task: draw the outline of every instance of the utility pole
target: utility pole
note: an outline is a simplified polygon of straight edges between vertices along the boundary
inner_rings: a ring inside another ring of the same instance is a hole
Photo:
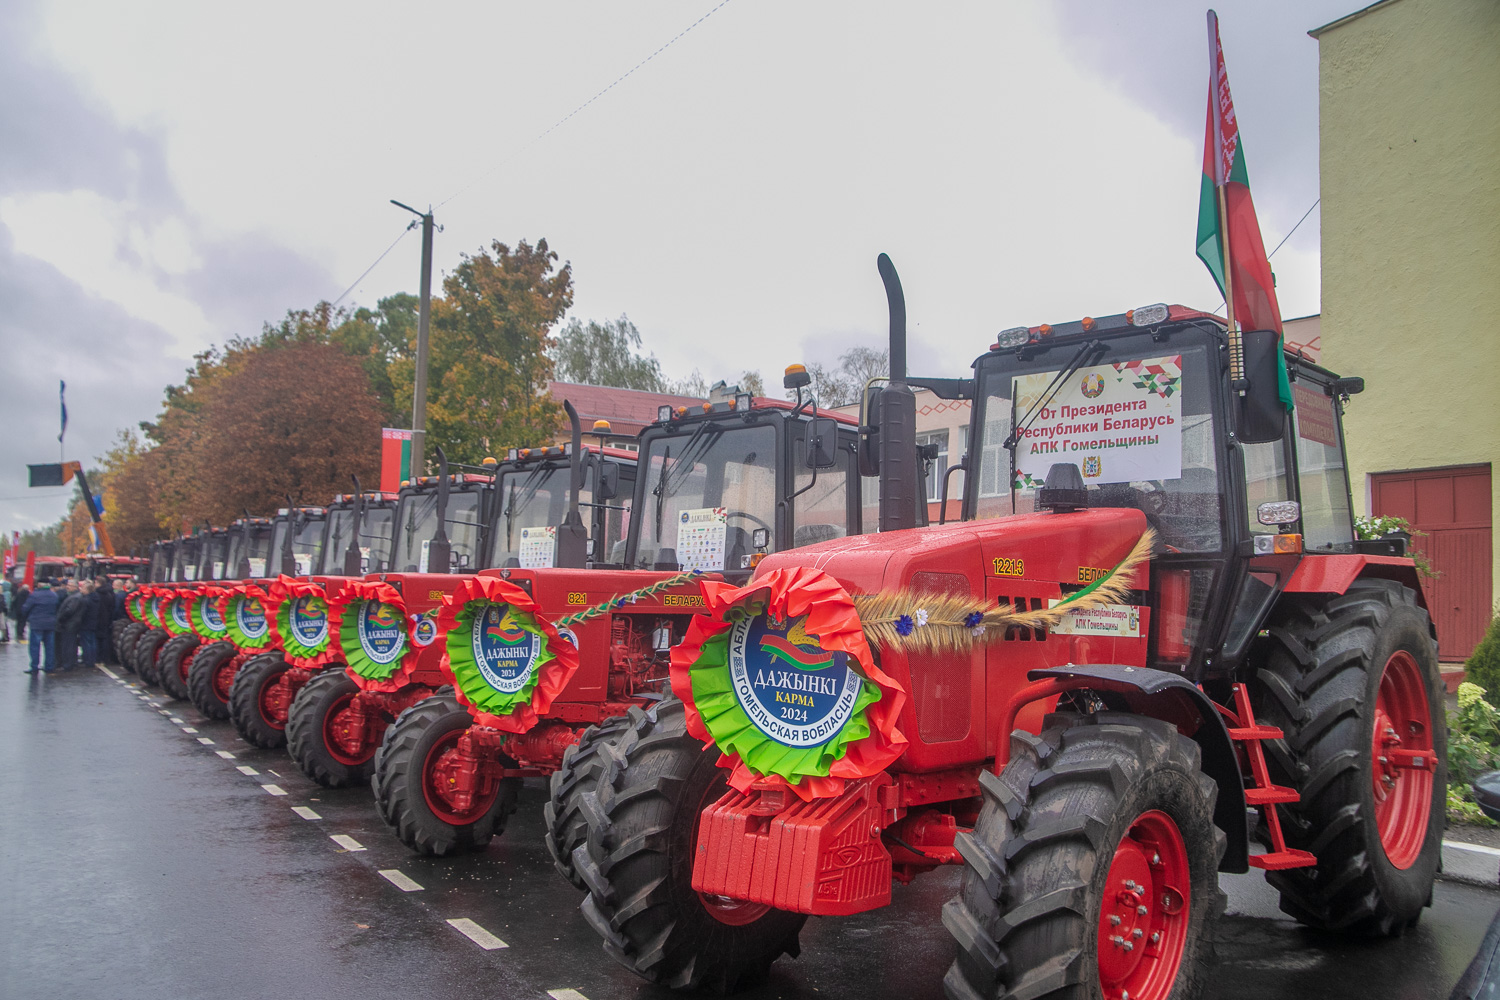
[[[421,265],[419,322],[415,368],[412,431],[411,464],[408,473],[409,478],[414,480],[421,476],[425,468],[423,458],[425,439],[427,378],[434,218],[431,209],[424,213],[391,198],[391,203],[418,216],[422,226],[422,260]]]

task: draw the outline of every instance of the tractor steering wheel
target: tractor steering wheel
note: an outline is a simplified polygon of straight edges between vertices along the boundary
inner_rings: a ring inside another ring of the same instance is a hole
[[[775,534],[770,525],[757,516],[744,511],[734,510],[726,510],[726,521],[731,518],[743,518],[748,520],[758,526],[766,529],[768,533]]]

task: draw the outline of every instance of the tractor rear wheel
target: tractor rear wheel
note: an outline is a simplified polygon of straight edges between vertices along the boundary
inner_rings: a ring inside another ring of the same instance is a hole
[[[193,659],[188,676],[188,688],[190,700],[203,714],[211,719],[220,720],[228,719],[230,714],[228,699],[230,684],[225,681],[233,661],[239,652],[235,645],[228,641],[218,641],[199,651]]]
[[[444,856],[482,848],[503,831],[510,815],[515,811],[521,784],[520,778],[503,778],[492,792],[459,805],[446,794],[452,783],[446,778],[458,753],[458,741],[474,722],[468,712],[451,694],[434,695],[405,710],[388,730],[375,758],[371,783],[378,811],[400,840],[418,854]]]
[[[127,671],[134,672],[133,655],[134,646],[147,627],[143,622],[129,621],[121,630],[115,640],[116,659]]]
[[[231,689],[229,702],[230,716],[241,736],[253,745],[266,749],[278,749],[286,744],[285,723],[267,709],[267,696],[270,689],[291,666],[279,652],[273,651],[255,657],[246,662],[236,673]]]
[[[1199,747],[1166,722],[1134,715],[1104,712],[1094,716],[1049,715],[1040,736],[1012,734],[1013,758],[1002,774],[981,773],[983,802],[976,827],[955,842],[966,863],[959,894],[943,907],[943,922],[958,942],[958,955],[943,981],[947,995],[955,1000],[1009,998],[1187,1000],[1200,994],[1212,952],[1212,927],[1225,906],[1217,875],[1227,838],[1212,822],[1218,786],[1200,769]]]
[[[159,681],[156,663],[159,652],[170,636],[164,628],[150,628],[139,637],[133,652],[133,666],[138,677],[147,684],[154,685]]]
[[[1360,579],[1342,596],[1289,599],[1274,620],[1260,650],[1262,663],[1252,689],[1258,716],[1283,730],[1286,739],[1267,745],[1273,777],[1301,792],[1302,801],[1281,807],[1287,845],[1314,853],[1318,866],[1267,873],[1268,881],[1281,892],[1281,910],[1312,927],[1371,935],[1398,934],[1416,923],[1431,897],[1445,823],[1447,734],[1437,656],[1428,614],[1416,605],[1416,593],[1394,581]]]
[[[682,701],[669,697],[645,710],[630,708],[625,729],[609,749],[595,789],[580,805],[588,823],[587,842],[573,853],[574,867],[590,890],[581,907],[584,917],[604,939],[606,952],[646,980],[675,988],[709,988],[729,993],[763,978],[782,952],[796,957],[800,950],[798,936],[807,916],[754,903],[697,893],[692,887],[692,863],[700,813],[727,790],[727,771],[716,766],[721,753],[688,735]]]
[[[546,842],[557,870],[580,890],[588,888],[573,866],[573,852],[586,841],[587,825],[581,810],[583,797],[593,792],[604,766],[599,746],[615,741],[630,725],[626,716],[616,716],[584,730],[577,743],[565,750],[560,768],[551,775],[549,800],[543,810],[547,829]]]
[[[286,728],[288,751],[306,775],[324,787],[337,788],[368,783],[374,769],[374,757],[379,745],[363,738],[365,726],[360,718],[357,733],[349,720],[351,706],[360,689],[344,670],[327,670],[314,676],[297,693],[290,707]]]
[[[173,700],[182,700],[188,697],[186,678],[194,653],[202,643],[195,635],[177,635],[168,640],[163,646],[157,660],[160,686]]]

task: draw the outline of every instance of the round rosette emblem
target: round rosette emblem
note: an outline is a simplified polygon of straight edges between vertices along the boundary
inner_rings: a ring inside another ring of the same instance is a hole
[[[145,587],[139,587],[129,593],[126,604],[127,614],[130,619],[137,622],[146,622],[146,604],[149,588]]]
[[[742,792],[755,782],[787,785],[806,801],[840,794],[845,780],[881,772],[903,752],[908,742],[895,726],[906,697],[903,687],[876,666],[851,597],[836,580],[821,571],[803,567],[773,571],[741,588],[710,582],[701,583],[708,613],[691,619],[684,641],[672,651],[671,677],[673,692],[685,703],[689,733],[719,747],[732,770],[729,783]]]
[[[459,700],[472,708],[477,724],[521,734],[531,729],[578,670],[579,658],[576,645],[563,639],[553,624],[539,614],[530,594],[500,578],[479,576],[465,581],[445,600],[437,622],[438,635],[445,636],[446,658]]]
[[[225,617],[221,609],[222,600],[229,593],[224,588],[213,586],[206,586],[199,589],[188,603],[188,615],[194,632],[207,641],[216,641],[229,638]]]
[[[243,584],[229,589],[221,600],[220,609],[229,638],[242,650],[264,649],[272,645],[273,641],[270,628],[270,617],[267,610],[270,605],[269,595],[259,586],[254,584]]]
[[[322,585],[302,581],[282,575],[273,583],[269,592],[272,609],[270,617],[272,633],[289,661],[297,667],[312,668],[338,659],[340,651],[331,641],[328,597]]]
[[[363,690],[380,691],[395,691],[404,685],[415,666],[420,650],[412,641],[404,600],[399,592],[389,584],[373,581],[354,581],[347,585],[337,597],[328,599],[329,626],[337,639],[350,675]]]
[[[189,605],[196,595],[195,590],[179,589],[168,594],[160,611],[164,628],[174,636],[192,634],[192,622],[190,616]]]
[[[144,621],[151,627],[161,628],[165,627],[162,615],[163,608],[168,591],[153,587],[143,602]]]

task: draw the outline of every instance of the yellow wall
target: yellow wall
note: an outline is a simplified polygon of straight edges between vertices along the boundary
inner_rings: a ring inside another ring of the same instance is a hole
[[[1390,0],[1363,14],[1316,31],[1320,53],[1320,158],[1322,251],[1322,364],[1341,374],[1364,376],[1367,391],[1351,400],[1345,418],[1355,508],[1367,510],[1369,473],[1491,462],[1493,518],[1500,510],[1500,125],[1500,3],[1495,0]],[[1500,550],[1497,546],[1492,577],[1500,597]]]

